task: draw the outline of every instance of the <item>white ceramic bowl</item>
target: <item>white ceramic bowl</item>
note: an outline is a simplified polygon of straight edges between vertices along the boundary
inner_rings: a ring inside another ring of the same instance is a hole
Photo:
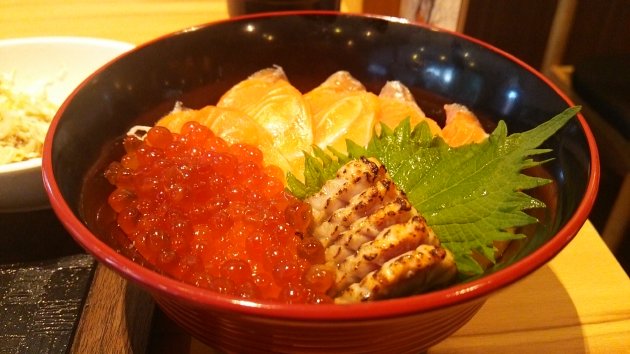
[[[8,74],[13,77],[16,90],[22,92],[33,92],[45,89],[48,98],[59,107],[69,94],[86,78],[97,69],[112,59],[132,48],[131,44],[111,40],[79,37],[32,37],[0,40],[0,74]],[[0,165],[0,212],[12,212],[42,209],[49,207],[48,199],[43,186],[41,175],[41,157],[24,161]]]

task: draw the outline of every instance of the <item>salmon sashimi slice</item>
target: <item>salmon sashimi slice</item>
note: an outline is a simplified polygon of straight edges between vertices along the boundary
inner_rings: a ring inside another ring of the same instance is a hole
[[[472,143],[478,143],[484,141],[488,136],[478,119],[468,108],[460,104],[446,104],[444,108],[446,115],[446,122],[445,126],[442,130],[442,137],[449,146],[456,147]]]
[[[182,127],[186,122],[195,121],[211,129],[215,134],[223,139],[229,144],[242,143],[252,145],[257,147],[262,151],[265,164],[277,166],[284,171],[299,172],[291,170],[291,166],[287,160],[274,145],[272,135],[264,129],[255,121],[250,117],[244,113],[230,108],[223,108],[210,105],[198,110],[184,109],[177,107],[170,113],[159,120],[155,125],[166,127],[172,132],[179,133]]]
[[[388,81],[382,88],[378,96],[380,105],[380,114],[377,120],[391,128],[396,127],[402,120],[408,117],[410,120],[411,128],[421,122],[426,122],[431,132],[434,136],[441,136],[441,129],[436,121],[426,116],[407,87],[399,81]]]
[[[241,111],[249,116],[272,136],[275,149],[281,152],[294,168],[300,170],[300,165],[303,165],[303,151],[310,151],[313,141],[313,128],[310,110],[300,91],[290,84],[282,68],[276,66],[258,71],[234,86],[221,97],[216,106],[223,108],[230,108]]]
[[[338,71],[331,75],[323,82],[319,86],[303,95],[309,105],[313,116],[313,126],[317,126],[318,122],[318,114],[322,111],[327,109],[334,104],[339,99],[357,92],[365,92],[366,90],[363,84],[352,76],[348,71]]]
[[[372,134],[378,113],[378,99],[373,93],[367,92],[362,84],[345,71],[339,71],[333,74],[317,87],[304,95],[306,101],[310,108],[313,115],[314,139],[314,144],[325,149],[328,145],[341,152],[346,152],[346,138],[362,146],[368,143]]]
[[[314,132],[314,143],[321,148],[330,146],[339,151],[346,152],[346,139],[350,140],[362,146],[366,146],[371,138],[375,123],[378,109],[378,103],[377,98],[374,94],[367,92],[357,92],[357,93],[340,99],[321,114]]]

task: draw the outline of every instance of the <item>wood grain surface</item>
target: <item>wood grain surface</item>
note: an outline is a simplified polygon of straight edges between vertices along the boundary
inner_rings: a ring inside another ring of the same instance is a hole
[[[128,282],[103,265],[98,265],[96,269],[93,282],[85,303],[70,353],[96,353],[100,352],[119,353],[146,353],[154,307],[154,303],[150,295],[138,287]]]

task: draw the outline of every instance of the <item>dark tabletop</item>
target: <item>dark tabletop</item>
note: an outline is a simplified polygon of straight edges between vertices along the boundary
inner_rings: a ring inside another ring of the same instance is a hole
[[[9,353],[64,353],[68,351],[90,284],[96,262],[78,246],[64,229],[51,210],[20,213],[0,213],[0,354]]]

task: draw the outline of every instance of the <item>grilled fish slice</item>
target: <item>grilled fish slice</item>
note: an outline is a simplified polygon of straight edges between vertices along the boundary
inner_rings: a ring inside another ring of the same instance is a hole
[[[335,212],[347,206],[351,203],[352,198],[374,185],[378,181],[384,179],[386,172],[384,167],[371,160],[365,158],[357,160],[352,160],[342,167],[337,173],[335,178],[327,181],[319,192],[305,200],[311,205],[314,223],[318,226],[314,229],[313,233],[325,247],[329,244],[328,239],[346,230],[336,223],[333,223],[329,220]],[[338,213],[333,220],[338,220],[343,217]]]
[[[407,222],[393,225],[384,230],[372,241],[367,242],[360,246],[356,253],[348,257],[337,266],[336,290],[341,291],[352,284],[360,281],[369,273],[380,268],[387,261],[407,252],[415,249],[420,245],[427,244],[434,245],[437,239],[424,220],[420,216],[415,216]]]
[[[325,240],[325,244],[330,245],[339,237],[341,233],[351,228],[354,223],[361,218],[376,212],[383,204],[388,203],[396,199],[398,192],[391,180],[381,180],[376,182],[374,186],[369,187],[359,194],[354,196],[346,206],[335,211],[313,234],[321,240]]]
[[[340,302],[358,302],[366,299],[379,298],[413,292],[443,284],[449,281],[456,272],[455,265],[449,252],[441,247],[438,239],[417,211],[409,202],[404,192],[397,188],[382,165],[374,159],[361,158],[348,163],[341,168],[334,179],[327,181],[319,192],[305,200],[312,205],[314,218],[313,235],[324,245],[326,264],[330,269],[335,269],[335,283],[329,292],[332,297],[341,296]],[[431,248],[431,254],[427,252],[423,245]],[[377,277],[372,280],[366,280],[367,276]],[[425,274],[436,272],[443,275]]]
[[[395,224],[403,223],[411,218],[415,211],[407,199],[403,197],[399,198],[377,210],[372,214],[362,218],[353,223],[351,228],[341,233],[335,242],[329,245],[326,249],[326,259],[332,260],[339,263],[357,251],[362,244],[374,240],[379,233],[385,228]]]
[[[456,274],[456,268],[452,255],[442,247],[431,245],[420,245],[417,249],[403,254],[387,262],[383,266],[367,275],[359,282],[353,283],[335,298],[335,303],[342,304],[355,303],[397,297],[417,293],[419,289],[429,289],[438,284],[447,284]]]

